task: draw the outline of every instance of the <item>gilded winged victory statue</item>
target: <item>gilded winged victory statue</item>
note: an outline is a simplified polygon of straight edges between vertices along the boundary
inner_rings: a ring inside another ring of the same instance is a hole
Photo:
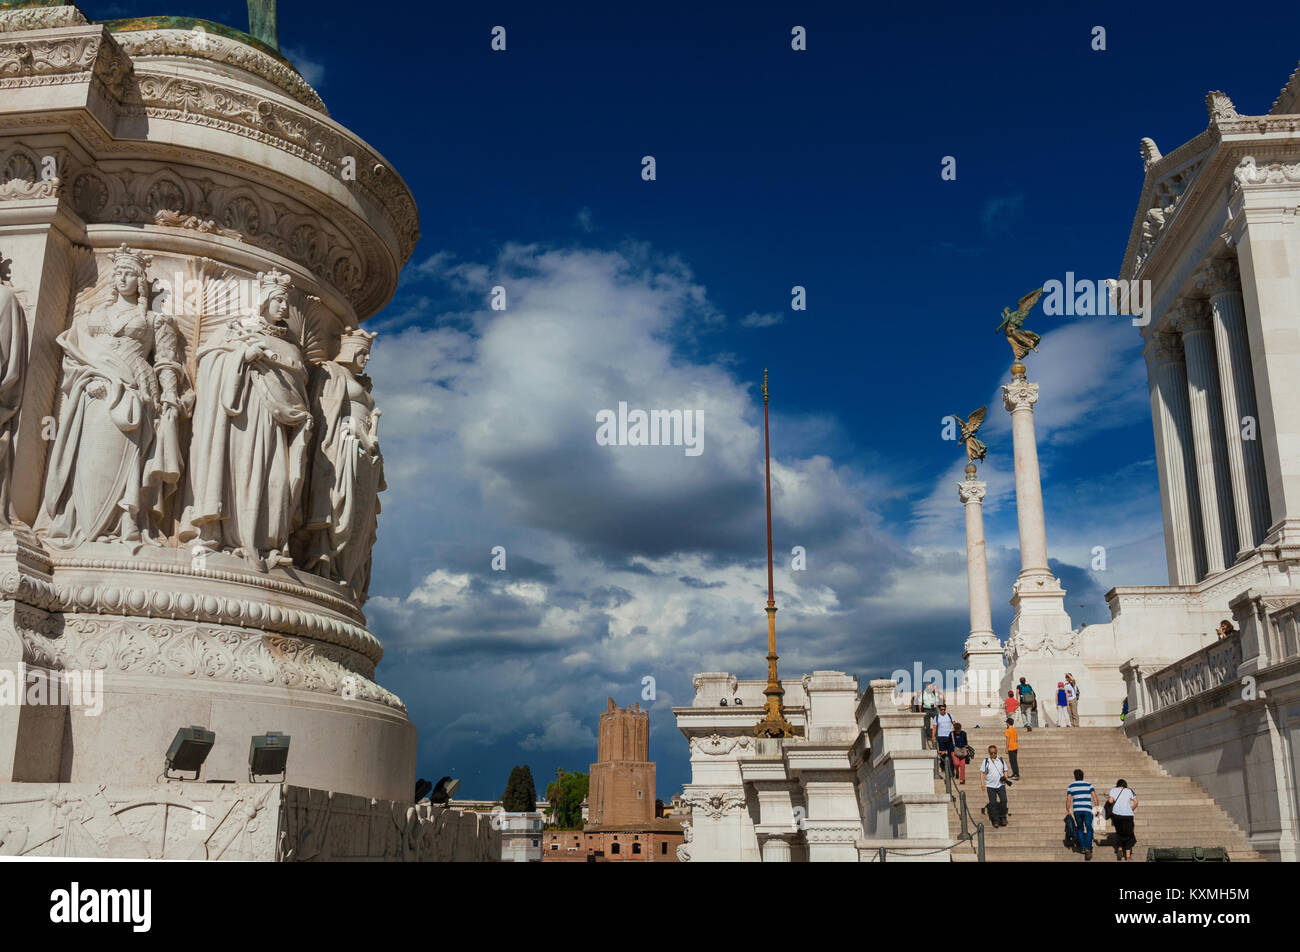
[[[1023,360],[1031,350],[1036,351],[1041,336],[1022,327],[1024,321],[1043,293],[1044,289],[1040,288],[1020,298],[1016,312],[1012,312],[1010,308],[1003,307],[1002,320],[996,331],[1005,331],[1005,335],[1015,355],[1017,361]]]

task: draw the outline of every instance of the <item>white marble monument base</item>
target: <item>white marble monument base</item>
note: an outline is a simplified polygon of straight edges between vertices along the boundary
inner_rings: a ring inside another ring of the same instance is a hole
[[[463,862],[500,860],[500,832],[493,829],[490,816],[407,802],[377,800],[280,784],[170,782],[147,785],[0,783],[0,856],[152,859],[157,860]]]

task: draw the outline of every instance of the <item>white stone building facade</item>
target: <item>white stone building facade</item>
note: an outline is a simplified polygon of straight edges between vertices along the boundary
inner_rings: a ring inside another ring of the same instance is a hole
[[[1149,138],[1140,144],[1146,176],[1119,279],[1150,283],[1150,325],[1143,327],[1169,575],[1168,586],[1118,587],[1108,593],[1114,650],[1122,658],[1129,712],[1124,730],[1170,771],[1197,779],[1249,834],[1253,846],[1269,859],[1297,860],[1297,817],[1300,813],[1300,653],[1295,626],[1300,600],[1300,248],[1300,72],[1295,74],[1266,115],[1242,115],[1223,92],[1207,95],[1208,128],[1165,156]],[[1237,632],[1220,639],[1215,630],[1223,618],[1233,620]]]

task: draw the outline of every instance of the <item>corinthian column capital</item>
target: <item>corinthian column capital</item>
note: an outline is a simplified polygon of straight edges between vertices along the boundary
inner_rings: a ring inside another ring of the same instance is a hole
[[[986,482],[970,479],[957,482],[959,500],[965,505],[980,504],[985,497],[987,486]]]
[[[1170,309],[1167,315],[1167,325],[1179,334],[1186,335],[1209,330],[1209,315],[1206,301],[1199,299],[1183,299]]]
[[[1026,409],[1032,411],[1033,405],[1037,402],[1039,390],[1038,384],[1028,382],[1021,376],[1015,376],[1011,383],[1003,386],[1004,407],[1010,412],[1014,412],[1019,409]]]
[[[1210,259],[1195,275],[1195,286],[1212,297],[1229,292],[1240,292],[1239,268],[1235,258]]]
[[[1185,361],[1183,344],[1181,334],[1173,332],[1166,331],[1154,333],[1149,346],[1157,364],[1161,365],[1169,363],[1181,363]]]

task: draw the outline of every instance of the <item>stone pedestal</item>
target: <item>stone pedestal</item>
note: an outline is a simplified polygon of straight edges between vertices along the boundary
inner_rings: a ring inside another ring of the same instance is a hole
[[[0,670],[100,677],[102,710],[94,714],[56,701],[0,708],[0,780],[141,788],[155,782],[176,729],[197,724],[217,733],[203,779],[246,782],[250,736],[276,730],[292,736],[286,783],[388,801],[411,800],[417,739],[402,702],[374,680],[382,649],[363,615],[382,463],[364,367],[370,339],[358,326],[386,304],[419,235],[415,203],[398,174],[369,146],[329,117],[321,100],[289,63],[253,38],[214,24],[148,29],[143,19],[93,25],[72,5],[0,10],[0,280],[10,284],[0,310],[25,322],[27,345],[13,460],[12,501],[19,526],[0,535]],[[344,484],[330,465],[342,445],[366,477]],[[342,527],[326,516],[336,495],[368,521]],[[247,433],[268,434],[261,453]]]

